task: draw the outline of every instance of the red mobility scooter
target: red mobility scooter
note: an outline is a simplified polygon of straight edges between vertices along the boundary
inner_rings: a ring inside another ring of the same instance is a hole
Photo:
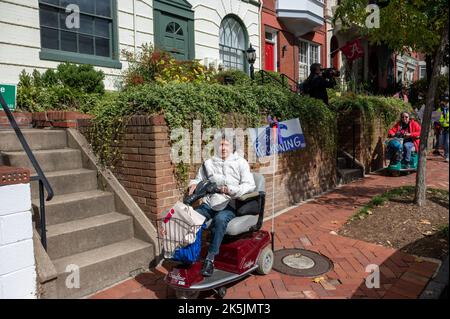
[[[271,246],[271,238],[270,233],[261,229],[263,223],[265,202],[265,181],[263,176],[259,174],[253,174],[256,186],[256,192],[247,194],[236,200],[237,209],[249,204],[250,209],[246,209],[251,213],[242,216],[238,216],[231,220],[227,227],[226,234],[214,263],[215,269],[212,277],[203,277],[201,271],[207,250],[207,243],[202,244],[200,258],[192,263],[180,263],[164,257],[175,264],[165,279],[167,284],[175,290],[177,299],[196,299],[202,291],[213,290],[220,298],[224,298],[226,294],[226,285],[236,281],[254,272],[264,275],[271,272],[274,260],[274,255]],[[182,244],[182,240],[176,239],[168,239],[161,235],[161,229],[166,233],[172,231],[167,229],[167,217],[158,220],[159,237],[159,244],[161,256],[165,256],[164,251],[167,247]],[[182,227],[191,228],[195,234],[201,229],[210,227],[211,221],[203,225],[189,225],[180,220],[176,220],[178,228]],[[205,194],[196,194],[200,197]]]

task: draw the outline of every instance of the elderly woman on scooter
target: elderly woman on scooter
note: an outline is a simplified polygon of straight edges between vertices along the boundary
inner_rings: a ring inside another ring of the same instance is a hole
[[[235,152],[235,138],[229,137],[221,132],[215,136],[215,156],[205,161],[203,165],[199,170],[195,179],[190,182],[189,187],[189,193],[193,194],[197,186],[201,181],[208,180],[217,184],[221,193],[209,194],[203,198],[201,206],[195,210],[205,216],[207,221],[212,219],[211,229],[212,231],[212,239],[205,262],[201,271],[203,276],[208,277],[212,276],[214,269],[214,258],[219,252],[220,246],[225,235],[228,224],[236,215],[234,199],[241,197],[243,195],[254,191],[256,187],[254,179],[247,161]]]
[[[409,169],[409,164],[411,160],[411,155],[414,150],[417,151],[419,150],[420,141],[421,127],[419,123],[412,119],[409,113],[405,111],[401,113],[401,119],[388,133],[389,137],[403,138],[403,159],[406,163],[406,168]],[[395,158],[395,153],[399,150],[393,149],[389,149],[390,157],[391,159]]]

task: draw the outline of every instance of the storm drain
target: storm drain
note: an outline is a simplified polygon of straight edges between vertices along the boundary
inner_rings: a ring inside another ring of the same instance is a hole
[[[294,276],[305,277],[316,277],[325,274],[333,269],[333,264],[330,259],[318,253],[312,251],[301,249],[284,249],[275,252],[273,269],[281,273]]]

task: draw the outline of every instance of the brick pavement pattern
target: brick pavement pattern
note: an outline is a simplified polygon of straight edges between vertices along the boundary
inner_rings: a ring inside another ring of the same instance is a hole
[[[316,282],[311,278],[294,277],[273,271],[267,276],[253,275],[229,285],[226,298],[233,299],[315,299],[382,298],[399,299],[418,298],[438,268],[438,264],[428,260],[420,259],[397,250],[333,234],[361,207],[374,196],[394,187],[415,184],[415,174],[398,177],[389,177],[376,174],[371,174],[365,179],[351,183],[299,206],[277,217],[275,222],[276,228],[275,243],[276,249],[287,248],[302,248],[318,252],[330,258],[334,264],[334,270],[322,276],[323,280]],[[174,292],[164,284],[164,277],[167,272],[165,268],[159,267],[149,272],[140,275],[90,297],[95,299],[116,298],[174,298]],[[444,189],[449,189],[449,165],[443,161],[441,157],[429,157],[427,164],[427,182],[429,186]],[[368,289],[365,283],[368,273],[365,268],[373,263],[380,266],[380,288]],[[203,292],[199,298],[216,298],[212,292]],[[270,231],[271,221],[264,223],[264,229]]]

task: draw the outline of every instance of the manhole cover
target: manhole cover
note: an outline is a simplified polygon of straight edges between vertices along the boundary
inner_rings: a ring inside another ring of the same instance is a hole
[[[273,268],[277,271],[289,275],[304,277],[315,277],[327,273],[333,269],[333,264],[330,259],[318,253],[312,251],[301,249],[285,249],[274,252],[274,263]]]

